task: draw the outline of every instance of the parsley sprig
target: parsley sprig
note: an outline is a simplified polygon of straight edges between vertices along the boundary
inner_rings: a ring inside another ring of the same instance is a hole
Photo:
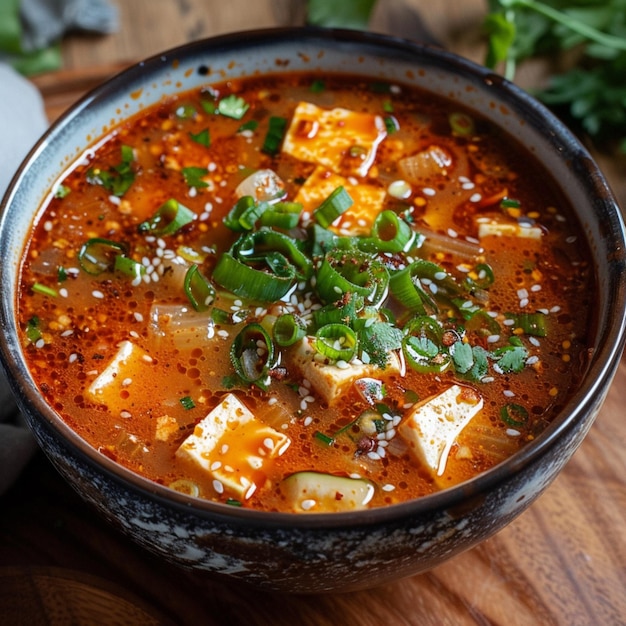
[[[485,64],[493,69],[503,63],[505,77],[514,81],[518,66],[524,60],[532,57],[549,56],[565,52],[575,55],[575,62],[570,69],[552,76],[547,87],[536,90],[535,95],[558,113],[564,113],[573,123],[595,140],[600,142],[617,138],[619,150],[626,153],[626,0],[489,0],[489,12],[483,24],[489,41]]]

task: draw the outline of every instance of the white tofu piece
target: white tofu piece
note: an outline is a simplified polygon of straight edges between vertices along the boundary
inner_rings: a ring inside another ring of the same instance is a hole
[[[360,112],[355,112],[342,108],[327,110],[306,102],[300,102],[297,106],[283,142],[282,151],[304,161],[320,164],[338,172],[347,170],[348,174],[362,177],[366,176],[375,158],[378,145],[386,136],[385,124],[381,116]],[[358,150],[361,158],[345,160],[351,150]]]
[[[541,228],[534,226],[527,226],[514,223],[502,223],[493,221],[487,222],[479,222],[478,227],[478,235],[479,239],[489,236],[512,237],[526,238],[530,239],[539,240],[542,236],[542,232]]]
[[[129,341],[122,341],[118,346],[118,350],[107,366],[94,380],[88,388],[86,394],[92,401],[105,405],[113,412],[120,413],[133,403],[132,396],[135,388],[139,392],[142,385],[133,385],[132,383],[150,376],[150,369],[152,365],[152,358],[140,347]]]
[[[294,200],[303,204],[304,211],[313,212],[338,186],[343,186],[354,202],[352,206],[334,221],[330,228],[334,232],[348,236],[369,235],[373,222],[383,208],[386,191],[382,188],[364,183],[358,184],[338,174],[331,172],[326,167],[318,166],[300,188]]]
[[[284,454],[291,442],[288,436],[279,432],[255,418],[254,414],[233,394],[229,394],[196,425],[193,433],[181,444],[176,453],[178,457],[185,458],[198,466],[213,477],[213,486],[219,492],[225,488],[243,500],[250,498],[256,489],[265,482],[268,462]]]
[[[407,442],[412,453],[436,475],[441,476],[444,472],[450,449],[463,429],[483,407],[483,398],[474,390],[454,384],[444,392],[417,405],[398,427],[397,432]]]
[[[313,345],[311,337],[304,337],[298,345],[292,356],[294,365],[299,369],[302,376],[308,380],[315,391],[328,405],[332,406],[347,389],[358,380],[364,378],[374,378],[383,379],[399,372],[401,365],[397,356],[394,352],[390,352],[386,368],[382,369],[372,364],[358,364],[348,363],[343,366],[338,366],[316,351]]]

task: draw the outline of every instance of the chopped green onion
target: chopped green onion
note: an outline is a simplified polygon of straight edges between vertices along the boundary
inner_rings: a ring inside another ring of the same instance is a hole
[[[302,204],[298,202],[278,202],[268,208],[260,217],[260,225],[278,228],[285,230],[290,230],[296,227],[299,221],[302,210]]]
[[[229,497],[225,502],[227,505],[232,506],[241,507],[242,505],[241,501],[238,500],[231,497]]]
[[[201,102],[202,109],[208,114],[215,114],[217,111],[217,105],[215,101],[211,100],[203,99]]]
[[[387,296],[389,283],[389,273],[384,265],[373,256],[358,250],[339,250],[328,251],[317,272],[316,288],[321,300],[327,304],[336,302],[348,293],[360,296],[366,300],[370,306],[379,306]]]
[[[513,403],[509,403],[501,408],[500,412],[500,416],[503,422],[509,426],[517,428],[523,427],[527,424],[529,417],[528,411],[521,405]]]
[[[392,115],[384,116],[384,122],[386,130],[388,134],[392,134],[398,131],[400,127],[398,120]]]
[[[342,214],[350,208],[354,202],[352,198],[343,186],[339,186],[315,209],[313,214],[316,220],[322,227],[327,228]]]
[[[273,327],[273,337],[277,344],[282,347],[287,347],[294,344],[305,336],[306,332],[306,326],[301,318],[291,313],[280,315],[276,320]]]
[[[122,273],[130,277],[134,280],[142,276],[146,273],[146,268],[140,263],[129,257],[119,254],[115,257],[114,264],[114,270]]]
[[[384,210],[379,213],[372,226],[371,237],[362,239],[359,243],[359,248],[379,252],[407,252],[414,244],[416,237],[415,231],[402,219],[393,210]]]
[[[334,438],[316,430],[313,435],[316,440],[322,444],[326,446],[332,446],[335,442]]]
[[[320,93],[325,90],[325,83],[322,79],[317,79],[312,82],[310,87],[310,91],[313,93]]]
[[[57,297],[58,293],[56,290],[41,283],[34,283],[32,287],[32,291],[39,294],[52,297]]]
[[[116,256],[126,254],[126,247],[124,244],[101,238],[91,238],[81,248],[78,254],[78,258],[79,264],[84,271],[92,275],[98,275],[106,271],[111,271],[115,266]]]
[[[476,264],[474,271],[476,278],[468,277],[466,279],[466,287],[471,290],[476,288],[481,289],[486,289],[492,285],[495,279],[495,275],[491,266],[485,263]]]
[[[473,119],[467,114],[459,112],[455,112],[449,115],[449,121],[453,134],[461,136],[468,136],[474,134],[475,128]]]
[[[223,223],[229,228],[237,232],[242,232],[249,229],[240,220],[240,219],[244,213],[255,208],[256,202],[252,196],[242,196],[235,204],[224,218]]]
[[[258,126],[258,121],[256,120],[248,120],[239,127],[237,131],[239,133],[246,131],[255,131]]]
[[[67,280],[68,276],[67,272],[63,266],[59,266],[57,270],[57,279],[59,283],[65,282]]]
[[[130,187],[134,181],[135,175],[132,169],[131,164],[134,159],[134,153],[132,147],[125,145],[121,145],[121,162],[107,171],[103,171],[98,168],[90,168],[87,172],[87,181],[91,184],[101,185],[115,196],[119,197],[123,196]]]
[[[208,183],[202,179],[208,174],[208,170],[206,168],[196,167],[191,166],[182,168],[181,172],[183,175],[186,184],[191,187],[200,188],[207,187]]]
[[[291,271],[287,270],[283,275],[279,275],[249,266],[237,258],[230,252],[226,252],[221,255],[213,272],[213,280],[225,289],[242,297],[257,301],[273,302],[281,299],[292,287],[296,278],[295,269],[290,264]]]
[[[249,106],[243,98],[234,94],[230,94],[219,101],[217,109],[221,115],[238,120],[242,118],[248,110]]]
[[[520,208],[521,204],[518,200],[506,197],[501,200],[500,205],[501,208]]]
[[[517,314],[507,313],[506,316],[509,319],[513,319],[515,327],[522,329],[525,334],[541,337],[545,337],[547,333],[546,322],[547,316],[540,312],[536,312],[532,313],[523,313]]]
[[[357,335],[349,326],[339,323],[328,324],[318,329],[315,336],[315,347],[318,352],[334,361],[341,360],[348,362],[355,356],[357,349]]]
[[[201,274],[197,265],[193,263],[187,270],[184,281],[184,290],[188,299],[196,311],[206,311],[213,302],[216,294],[215,290],[208,280]]]
[[[60,199],[64,198],[71,193],[71,189],[68,187],[64,185],[59,185],[56,189],[54,195],[54,197]]]
[[[394,109],[393,104],[390,100],[385,100],[383,103],[383,111],[387,113],[393,113]]]
[[[195,213],[180,203],[176,199],[171,198],[161,205],[153,217],[139,225],[140,231],[159,236],[170,235],[175,233],[195,219]]]
[[[185,103],[176,107],[175,112],[176,117],[180,119],[193,119],[197,115],[197,111],[193,105],[189,103]]]
[[[199,132],[195,134],[190,132],[189,135],[192,140],[197,143],[206,147],[210,147],[210,132],[208,128],[206,128]]]
[[[186,410],[190,410],[194,408],[196,406],[193,400],[190,396],[187,396],[180,398],[179,402],[183,407]]]
[[[501,331],[501,328],[497,321],[482,309],[480,309],[473,313],[467,320],[465,325],[466,331],[483,337],[499,335]]]
[[[268,129],[262,147],[263,152],[271,156],[277,154],[280,148],[287,126],[287,119],[282,117],[274,116],[270,116],[268,124]]]
[[[40,320],[38,316],[33,316],[28,320],[25,331],[26,336],[31,343],[35,343],[42,338],[42,334],[40,328]]]
[[[265,329],[259,323],[251,323],[244,327],[236,336],[231,346],[230,354],[231,362],[237,374],[243,381],[263,387],[270,368],[274,365],[274,344]]]

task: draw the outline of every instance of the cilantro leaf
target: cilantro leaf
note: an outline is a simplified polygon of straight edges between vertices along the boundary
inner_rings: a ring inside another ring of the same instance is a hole
[[[182,173],[186,183],[188,186],[198,188],[203,187],[207,187],[208,183],[202,179],[208,173],[207,169],[199,167],[186,167],[182,169]]]
[[[359,344],[362,351],[367,353],[370,358],[370,362],[382,369],[386,368],[389,352],[400,348],[403,334],[401,330],[396,327],[392,324],[387,322],[378,321],[370,324],[364,324],[359,333]]]
[[[513,337],[509,339],[509,345],[501,347],[492,353],[492,358],[497,361],[500,370],[505,373],[513,372],[518,374],[524,367],[526,358],[528,354],[526,349],[517,337]]]

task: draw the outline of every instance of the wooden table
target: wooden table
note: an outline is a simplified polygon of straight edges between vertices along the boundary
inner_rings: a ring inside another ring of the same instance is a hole
[[[16,485],[0,499],[0,622],[38,624],[133,623],[288,625],[449,625],[484,624],[528,625],[626,625],[626,365],[623,358],[607,400],[588,437],[557,480],[535,504],[498,535],[430,572],[367,592],[321,596],[285,596],[248,590],[231,583],[182,572],[161,563],[109,527],[65,484],[39,452]],[[299,0],[230,0],[226,2],[205,0],[120,0],[121,31],[101,38],[74,36],[64,42],[64,70],[35,79],[45,98],[51,120],[84,91],[132,61],[186,41],[223,32],[285,23],[300,16]],[[426,24],[443,45],[480,62],[484,47],[478,34],[485,4],[482,0],[381,0],[372,27],[407,36],[417,32],[416,11],[420,10]],[[626,208],[626,182],[624,162],[604,155],[597,155],[622,204]],[[404,10],[400,19],[390,20],[390,11]]]

